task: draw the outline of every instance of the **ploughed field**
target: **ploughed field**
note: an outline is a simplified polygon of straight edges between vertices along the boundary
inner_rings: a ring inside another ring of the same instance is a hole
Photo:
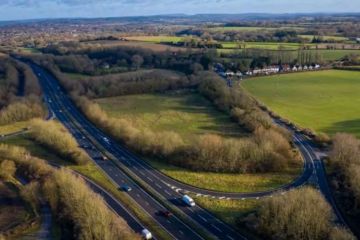
[[[258,99],[279,115],[303,127],[310,128],[318,132],[324,132],[330,134],[334,134],[337,132],[348,132],[360,137],[360,112],[358,111],[360,104],[360,71],[325,70],[327,71],[296,73],[253,78],[243,81],[242,86]]]
[[[190,144],[195,136],[209,133],[216,134],[231,138],[239,138],[247,136],[247,133],[240,127],[236,123],[232,122],[229,116],[216,110],[210,102],[201,96],[194,92],[186,91],[177,91],[164,94],[149,94],[133,95],[100,99],[96,100],[99,105],[112,117],[129,120],[138,127],[143,128],[148,128],[155,131],[173,131],[181,135],[186,142]],[[203,188],[222,191],[237,192],[243,192],[262,191],[278,187],[291,181],[299,175],[299,169],[293,169],[286,172],[267,174],[234,174],[220,173],[198,172],[174,166],[152,159],[148,162],[154,167],[166,174],[180,181]]]

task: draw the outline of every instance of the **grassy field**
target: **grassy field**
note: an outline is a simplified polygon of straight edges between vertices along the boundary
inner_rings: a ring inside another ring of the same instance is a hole
[[[136,36],[126,37],[126,39],[134,41],[152,42],[153,43],[169,42],[176,43],[181,42],[185,39],[183,37],[171,36],[162,35],[160,36]]]
[[[360,55],[360,50],[340,49],[335,49],[331,50],[325,49],[316,50],[311,48],[310,52],[311,50],[315,55],[317,51],[324,61],[333,61],[338,60],[342,58],[347,55],[354,54]],[[255,48],[271,50],[278,50],[279,46],[279,45],[275,44],[263,45],[260,44],[259,46],[253,45],[254,47]],[[231,53],[235,51],[243,51],[240,49],[236,49],[227,48],[223,49],[217,49],[218,53]],[[297,58],[298,53],[299,52],[295,50],[297,48],[296,45],[291,45],[291,44],[286,46],[289,48],[294,48],[288,51],[293,50],[295,51],[291,51],[293,54],[294,59]],[[231,46],[230,44],[234,47],[236,46],[235,43],[231,43],[229,43],[228,47],[232,47]],[[251,48],[250,45],[246,45],[246,48]]]
[[[187,140],[191,140],[192,136],[207,133],[214,133],[226,136],[241,136],[244,134],[243,130],[226,115],[216,110],[209,101],[197,94],[186,92],[173,92],[165,94],[152,94],[134,95],[101,99],[96,100],[101,106],[111,117],[127,119],[140,128],[150,128],[157,131],[173,131],[178,133]]]
[[[0,135],[4,135],[15,132],[20,131],[27,127],[28,127],[29,123],[28,121],[23,121],[21,122],[17,122],[12,124],[4,125],[0,126]]]
[[[214,109],[213,105],[198,94],[180,91],[182,92],[170,92],[166,94],[150,94],[134,95],[102,99],[97,100],[101,107],[111,116],[117,118],[124,118],[130,121],[140,128],[149,128],[156,131],[166,131],[170,130],[179,133],[189,144],[195,136],[207,133],[213,133],[222,135],[226,137],[240,137],[246,135],[238,125],[232,122],[228,116]],[[285,172],[277,174],[226,174],[202,172],[194,172],[184,169],[176,167],[153,160],[149,160],[150,164],[164,173],[180,181],[203,188],[215,190],[232,192],[236,191],[241,192],[259,191],[274,188],[287,183],[294,179],[299,173],[299,169],[294,169],[293,172]]]
[[[85,46],[89,46],[99,45],[103,47],[129,47],[140,48],[149,49],[155,52],[160,52],[169,51],[176,52],[181,51],[185,51],[188,49],[180,47],[175,47],[167,45],[150,42],[136,41],[110,41],[102,40],[100,41],[94,41],[85,43],[81,43]]]
[[[236,174],[220,173],[198,172],[192,171],[178,167],[173,166],[156,161],[148,161],[152,166],[158,169],[165,174],[173,178],[190,185],[194,185],[205,189],[229,192],[247,192],[262,191],[279,187],[294,180],[295,177],[299,175],[299,169],[295,169],[291,172],[285,173],[257,174]]]
[[[209,198],[200,197],[192,196],[195,202],[201,206],[209,210],[223,221],[229,224],[234,226],[236,219],[256,210],[259,206],[262,201],[254,199],[236,200],[226,200],[228,199],[221,200]]]
[[[207,28],[208,31],[215,32],[230,32],[228,31],[235,32],[233,31],[240,32],[246,32],[265,31],[275,31],[280,29],[287,30],[302,30],[305,28],[293,26],[286,27],[286,26],[278,28],[266,27],[248,27],[244,26],[234,27],[227,26],[225,27],[215,27]]]
[[[360,138],[360,112],[356,110],[360,104],[360,72],[352,71],[328,70],[327,71],[300,73],[288,74],[265,77],[261,77],[243,82],[242,86],[277,113],[304,127],[311,128],[318,132],[325,132],[331,134],[338,132],[344,132],[353,133]]]
[[[246,42],[244,43],[246,48],[264,49],[273,50],[278,50],[280,47],[285,50],[297,50],[302,45],[299,43],[287,43],[269,42]],[[239,43],[233,42],[223,42],[222,45],[223,48],[228,49],[237,48]],[[310,44],[306,44],[310,46],[312,45]]]
[[[320,37],[324,40],[328,40],[341,41],[348,41],[349,39],[349,38],[341,36],[320,36]],[[313,40],[314,37],[318,38],[319,36],[309,35],[299,35],[299,37],[303,38],[310,41]]]

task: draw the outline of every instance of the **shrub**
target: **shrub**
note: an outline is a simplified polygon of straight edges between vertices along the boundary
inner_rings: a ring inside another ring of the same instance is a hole
[[[96,240],[131,239],[141,239],[131,231],[126,223],[123,219],[119,218],[112,212],[108,208],[101,197],[97,194],[91,191],[84,181],[80,178],[75,176],[64,169],[55,172],[51,177],[52,184],[47,184],[44,189],[45,195],[50,197],[49,201],[54,212],[59,212],[60,221],[73,224],[73,228],[76,239],[85,240],[91,239]]]
[[[30,136],[36,141],[55,151],[58,154],[66,159],[68,158],[72,161],[77,164],[85,164],[89,161],[89,157],[87,155],[83,150],[79,148],[77,143],[75,139],[63,128],[58,124],[52,121],[46,121],[39,119],[33,119],[30,124]]]
[[[338,236],[353,237],[351,233],[339,229],[332,225],[332,212],[330,206],[318,191],[308,187],[307,187],[289,192],[281,197],[281,195],[266,199],[258,212],[257,223],[257,229],[258,233],[267,238],[276,239],[290,239],[319,240],[323,240]]]
[[[16,171],[16,167],[14,162],[13,161],[5,160],[1,162],[0,167],[0,178],[4,179],[5,180],[11,180],[14,176]]]

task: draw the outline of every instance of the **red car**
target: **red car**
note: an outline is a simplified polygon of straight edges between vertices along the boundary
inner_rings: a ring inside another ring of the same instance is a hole
[[[171,217],[172,215],[172,213],[166,210],[159,210],[158,213],[158,215],[163,216],[167,218]]]

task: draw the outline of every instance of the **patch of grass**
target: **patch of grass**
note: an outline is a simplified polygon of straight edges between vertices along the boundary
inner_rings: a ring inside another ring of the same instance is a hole
[[[186,140],[190,141],[196,135],[207,133],[213,133],[228,136],[240,136],[244,135],[243,129],[233,122],[227,115],[216,110],[208,100],[195,93],[179,91],[181,92],[171,92],[164,94],[146,94],[125,96],[110,98],[98,99],[97,102],[111,117],[127,119],[140,128],[149,128],[155,131],[173,131],[178,133]]]
[[[195,202],[204,208],[208,209],[212,213],[220,219],[225,222],[235,227],[236,219],[246,215],[250,213],[255,211],[260,205],[262,201],[254,199],[236,200],[231,200],[233,199],[227,200],[228,199],[221,200],[217,199],[200,197],[192,196]]]
[[[318,132],[325,132],[329,134],[334,134],[337,132],[348,132],[360,137],[360,112],[356,110],[360,104],[360,72],[354,71],[328,70],[326,71],[286,74],[255,78],[244,81],[242,85],[247,90],[274,111],[283,117],[287,118],[301,126],[311,128]]]
[[[348,41],[349,39],[349,38],[341,36],[321,36],[319,37],[323,39],[324,40],[329,41],[327,40],[342,41]],[[318,38],[319,36],[309,35],[299,35],[299,37],[303,38],[310,41],[313,40],[314,37]]]
[[[152,42],[153,43],[169,42],[176,43],[181,42],[185,39],[183,37],[171,36],[161,35],[159,36],[134,36],[126,37],[126,39],[134,41]]]
[[[9,134],[11,133],[20,131],[27,127],[28,127],[29,122],[27,121],[23,121],[21,122],[17,122],[12,124],[4,125],[0,126],[0,135],[4,135]]]
[[[219,173],[197,172],[166,164],[153,160],[149,160],[149,163],[154,167],[169,176],[184,183],[206,189],[227,192],[246,192],[263,191],[276,188],[288,183],[295,179],[299,174],[300,169],[293,169],[291,172],[283,173],[255,174],[237,174]]]
[[[268,42],[246,42],[241,45],[245,45],[246,48],[251,49],[261,49],[274,50],[278,50],[280,47],[284,50],[296,50],[300,48],[301,44],[299,43],[288,43]],[[234,49],[238,48],[239,43],[235,42],[223,42],[222,45],[223,48],[229,48],[227,49],[236,48]],[[306,44],[309,45],[310,47],[310,44]]]
[[[171,51],[173,52],[184,51],[188,50],[186,48],[170,46],[168,45],[155,43],[151,42],[131,41],[114,41],[103,40],[99,41],[95,41],[84,43],[82,44],[86,46],[90,45],[94,45],[101,44],[103,48],[104,47],[110,48],[113,47],[131,47],[138,48],[149,49],[155,52],[160,52]],[[192,50],[196,51],[198,50],[194,49]]]

